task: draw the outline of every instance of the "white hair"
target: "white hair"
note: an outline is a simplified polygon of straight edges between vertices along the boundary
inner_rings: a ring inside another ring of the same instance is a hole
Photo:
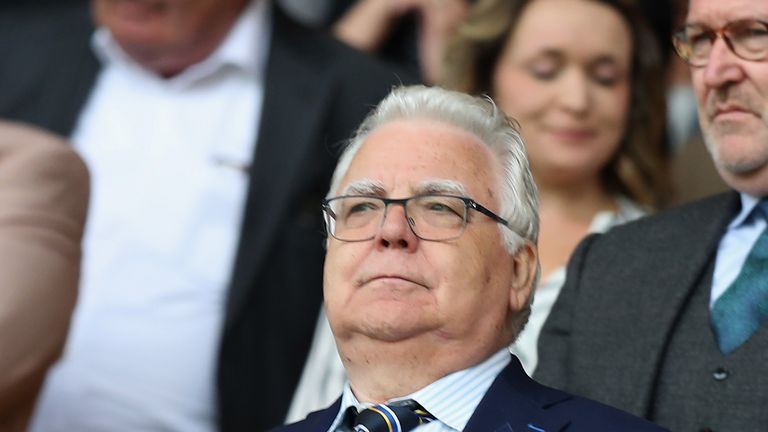
[[[372,131],[383,125],[396,120],[423,119],[439,121],[459,128],[473,134],[489,147],[503,168],[503,178],[500,185],[500,216],[508,221],[507,227],[500,227],[505,246],[510,254],[515,254],[525,240],[537,244],[539,223],[538,212],[538,193],[531,174],[524,143],[514,120],[509,119],[493,102],[489,97],[477,97],[440,88],[417,85],[397,87],[367,116],[348,143],[340,158],[333,175],[328,197],[336,193],[354,157]]]

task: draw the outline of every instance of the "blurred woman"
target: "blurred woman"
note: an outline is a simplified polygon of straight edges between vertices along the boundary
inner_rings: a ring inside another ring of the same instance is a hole
[[[444,86],[476,94],[489,94],[506,113],[520,122],[541,199],[540,209],[541,225],[539,248],[542,277],[536,292],[529,324],[511,348],[531,375],[536,366],[538,336],[565,280],[565,264],[578,243],[591,232],[601,232],[664,204],[668,196],[667,173],[664,152],[665,115],[664,82],[657,42],[630,0],[479,0],[470,11],[448,53]]]

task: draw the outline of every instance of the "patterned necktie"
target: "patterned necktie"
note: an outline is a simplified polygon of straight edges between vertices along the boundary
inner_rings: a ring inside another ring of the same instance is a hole
[[[356,432],[408,432],[420,425],[430,422],[435,419],[432,415],[412,399],[394,402],[387,405],[382,404],[374,405],[363,410],[358,414],[350,413],[354,419],[351,423],[352,430]],[[350,411],[355,410],[351,407]]]
[[[721,352],[728,355],[748,339],[768,317],[768,226],[760,235],[750,251],[738,276],[722,295],[716,300],[711,312],[712,326]],[[763,199],[756,210],[764,219],[768,213],[768,201]]]

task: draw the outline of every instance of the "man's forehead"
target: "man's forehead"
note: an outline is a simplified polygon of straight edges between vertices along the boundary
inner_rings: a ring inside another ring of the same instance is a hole
[[[713,27],[725,25],[729,22],[746,19],[753,19],[768,20],[768,2],[762,0],[758,1],[752,0],[690,0],[686,22],[688,24],[705,24]]]
[[[382,195],[393,194],[416,194],[435,193],[454,194],[477,193],[492,186],[500,172],[500,166],[493,153],[475,134],[445,123],[428,120],[398,120],[381,126],[367,137],[351,160],[341,185],[335,194],[348,194],[348,190],[355,189],[365,193],[372,192]],[[348,188],[353,183],[358,183],[353,189]]]
[[[429,119],[416,118],[393,120],[380,125],[371,131],[365,139],[357,153],[390,153],[393,146],[398,147],[397,156],[413,155],[438,151],[442,154],[450,154],[455,152],[480,151],[479,149],[487,147],[477,135],[459,126],[444,121]],[[439,149],[433,147],[437,142]]]
[[[414,195],[433,194],[449,194],[453,195],[466,196],[467,190],[464,184],[457,180],[452,179],[432,178],[408,183],[409,192]],[[341,192],[342,195],[358,195],[389,196],[393,191],[394,185],[387,185],[386,182],[377,179],[365,178],[350,181]]]

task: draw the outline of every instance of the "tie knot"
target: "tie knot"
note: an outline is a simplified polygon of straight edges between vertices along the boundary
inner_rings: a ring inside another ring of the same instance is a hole
[[[422,424],[432,421],[434,417],[416,402],[409,398],[408,400],[398,401],[387,404],[382,404],[374,405],[363,410],[354,418],[353,429],[356,432],[406,432],[411,430]]]

